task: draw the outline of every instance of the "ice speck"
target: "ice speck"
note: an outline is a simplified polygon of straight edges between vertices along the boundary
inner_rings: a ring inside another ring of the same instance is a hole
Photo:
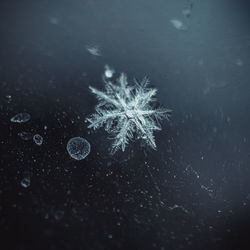
[[[22,179],[21,184],[22,187],[27,188],[29,187],[31,182],[30,177],[26,177]]]
[[[177,19],[171,19],[170,21],[173,26],[174,27],[179,30],[187,30],[187,27],[181,20]]]
[[[31,117],[30,114],[26,113],[19,113],[17,114],[10,119],[11,122],[18,123],[24,123],[30,120]]]
[[[33,137],[33,141],[39,146],[42,145],[43,141],[43,137],[41,135],[37,134],[36,133]]]
[[[18,133],[18,136],[23,140],[27,141],[32,139],[33,135],[32,133],[23,131],[23,132]]]
[[[12,99],[12,96],[11,95],[7,95],[5,96],[7,100],[7,103],[11,103]]]
[[[82,160],[87,157],[90,152],[91,148],[90,144],[86,139],[79,137],[74,137],[69,140],[67,144],[67,150],[70,156],[76,160]]]

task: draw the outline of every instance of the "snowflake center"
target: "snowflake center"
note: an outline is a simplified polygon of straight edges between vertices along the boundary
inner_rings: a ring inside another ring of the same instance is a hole
[[[135,114],[134,110],[129,109],[125,111],[126,116],[129,118],[133,118],[135,115]]]

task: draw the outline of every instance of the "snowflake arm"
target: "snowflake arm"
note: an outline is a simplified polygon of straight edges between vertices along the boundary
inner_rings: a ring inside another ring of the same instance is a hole
[[[108,95],[103,92],[96,89],[90,86],[89,87],[92,93],[96,95],[98,99],[98,100],[102,100],[106,102],[106,103],[110,103],[117,107],[121,106],[120,105],[111,95]]]

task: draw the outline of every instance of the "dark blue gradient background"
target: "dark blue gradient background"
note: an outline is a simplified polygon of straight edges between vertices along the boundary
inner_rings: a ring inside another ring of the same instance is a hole
[[[247,1],[212,0],[208,1],[196,0],[190,18],[186,19],[181,12],[188,7],[188,1],[180,0],[130,0],[126,1],[118,0],[45,0],[0,1],[0,213],[1,249],[45,249],[49,250],[62,249],[217,249],[249,249],[250,218],[250,80],[250,9]],[[104,130],[89,131],[84,120],[93,111],[97,99],[89,92],[88,85],[103,88],[102,76],[105,63],[113,66],[117,72],[126,72],[130,80],[148,75],[153,86],[159,90],[157,96],[160,104],[173,110],[171,121],[162,123],[163,130],[156,134],[157,152],[142,148],[140,142],[132,143],[125,153],[118,153],[113,157],[107,154],[111,142]],[[91,154],[84,160],[79,162],[71,159],[66,150],[67,141],[74,136],[82,136],[91,143]],[[45,143],[39,148],[31,141],[23,141],[16,135],[22,131],[42,134]],[[12,124],[9,119],[18,112],[29,112],[32,120],[24,124]],[[102,57],[94,57],[86,51],[85,46],[91,44],[100,45]],[[188,23],[188,31],[176,30],[169,21],[176,18]],[[31,176],[31,185],[26,189],[19,184],[27,171]],[[56,220],[58,212],[63,216]]]

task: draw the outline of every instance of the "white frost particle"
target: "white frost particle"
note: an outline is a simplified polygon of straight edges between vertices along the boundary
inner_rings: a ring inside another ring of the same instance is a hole
[[[176,19],[171,19],[170,21],[173,26],[174,27],[179,30],[187,30],[187,26],[180,20]]]
[[[115,70],[108,65],[105,65],[104,67],[105,71],[104,74],[106,78],[112,78],[112,77],[115,72]]]
[[[67,144],[67,150],[70,156],[76,160],[82,160],[87,157],[90,152],[91,148],[90,144],[86,139],[79,137],[74,137],[69,140]]]
[[[96,95],[99,102],[95,109],[96,113],[93,114],[86,120],[91,124],[87,127],[95,129],[102,127],[104,127],[107,132],[111,134],[114,139],[114,142],[112,146],[112,152],[114,153],[121,148],[124,152],[127,144],[134,138],[140,138],[145,140],[148,145],[155,149],[156,149],[155,139],[153,133],[156,130],[162,130],[158,122],[164,118],[168,119],[172,110],[160,108],[152,108],[151,104],[155,99],[156,89],[148,87],[149,81],[146,77],[139,83],[135,79],[134,86],[129,86],[126,75],[123,72],[118,80],[118,84],[113,84],[109,81],[106,81],[105,92],[100,91],[90,86],[91,92]]]
[[[26,177],[22,179],[21,184],[22,187],[27,188],[29,187],[31,182],[30,177]]]
[[[92,46],[91,45],[87,45],[86,48],[87,51],[92,55],[97,56],[101,56],[100,48],[96,45]]]
[[[18,123],[24,123],[30,120],[31,117],[30,114],[26,113],[19,113],[17,114],[10,119],[11,122]]]
[[[41,135],[37,134],[36,133],[33,137],[33,141],[39,146],[42,145],[43,141],[43,137]]]
[[[23,131],[19,133],[18,132],[18,136],[23,140],[27,141],[32,139],[33,135],[32,133]]]

